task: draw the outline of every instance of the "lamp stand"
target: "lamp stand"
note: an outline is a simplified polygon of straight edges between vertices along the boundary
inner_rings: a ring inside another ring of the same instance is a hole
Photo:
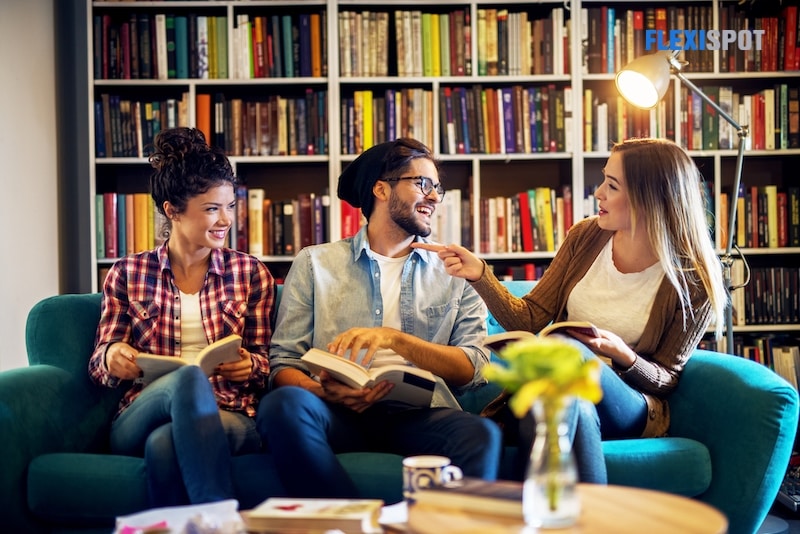
[[[749,134],[748,127],[741,125],[711,99],[697,86],[684,76],[681,70],[682,65],[673,54],[669,60],[673,73],[678,79],[716,111],[717,113],[737,130],[738,140],[738,150],[732,196],[729,202],[730,211],[728,221],[728,230],[724,253],[721,259],[723,270],[723,280],[728,298],[725,313],[726,352],[733,354],[733,309],[731,292],[734,288],[732,284],[732,272],[733,259],[731,254],[733,247],[734,231],[736,227],[737,202],[743,168],[743,159],[746,140]],[[740,314],[744,310],[739,310]]]

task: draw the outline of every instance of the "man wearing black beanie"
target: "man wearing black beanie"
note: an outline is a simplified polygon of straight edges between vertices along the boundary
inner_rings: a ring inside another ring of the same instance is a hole
[[[359,497],[357,489],[337,459],[336,453],[355,451],[381,451],[406,456],[429,454],[446,456],[467,475],[492,480],[497,476],[501,442],[500,429],[490,421],[460,410],[457,395],[486,383],[479,370],[490,360],[483,343],[487,313],[480,298],[465,280],[449,276],[435,253],[412,249],[411,242],[428,242],[433,214],[444,195],[438,164],[427,147],[413,139],[404,138],[371,147],[350,164],[339,177],[338,197],[361,209],[368,223],[354,237],[331,243],[302,248],[287,275],[270,348],[271,392],[263,398],[257,423],[276,459],[276,467],[288,494],[298,497]],[[338,354],[367,367],[398,363],[425,369],[435,375],[436,383],[430,405],[414,406],[392,396],[392,384],[384,381],[371,388],[350,388],[322,371],[319,377],[312,376],[300,357],[312,347]]]

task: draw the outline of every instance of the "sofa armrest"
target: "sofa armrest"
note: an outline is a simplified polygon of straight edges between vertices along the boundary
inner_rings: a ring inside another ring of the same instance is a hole
[[[33,520],[28,512],[26,475],[29,463],[34,457],[51,452],[78,452],[102,450],[107,442],[108,428],[119,399],[119,393],[93,388],[86,377],[77,377],[62,369],[47,365],[36,365],[30,367],[8,370],[0,373],[0,470],[0,502],[5,503],[3,521],[4,527],[16,532],[36,531]]]
[[[695,439],[708,447],[712,465],[712,483],[700,499],[717,507],[728,516],[732,534],[739,532],[755,532],[765,517],[776,496],[787,469],[795,438],[798,420],[798,395],[795,389],[771,370],[755,362],[735,356],[697,349],[686,365],[678,387],[670,398],[671,420],[670,435]]]

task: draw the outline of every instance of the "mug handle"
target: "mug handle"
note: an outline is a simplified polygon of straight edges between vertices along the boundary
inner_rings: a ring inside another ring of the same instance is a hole
[[[463,478],[463,474],[462,470],[458,467],[454,465],[450,465],[442,468],[442,476],[443,480],[442,482],[446,484]]]

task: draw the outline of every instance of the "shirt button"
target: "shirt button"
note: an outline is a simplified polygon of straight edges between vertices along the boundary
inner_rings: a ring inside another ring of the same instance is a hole
[[[379,315],[381,314],[381,310],[379,309],[377,309],[375,313],[377,314],[375,315]]]

